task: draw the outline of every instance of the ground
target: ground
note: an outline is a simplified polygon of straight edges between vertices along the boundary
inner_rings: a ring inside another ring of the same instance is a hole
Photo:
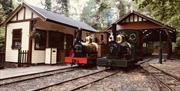
[[[3,91],[11,91],[14,89],[24,91],[29,90],[33,90],[50,86],[52,88],[46,88],[43,90],[49,91],[53,90],[54,91],[59,91],[60,88],[64,91],[68,91],[83,84],[87,84],[91,79],[95,80],[100,78],[104,76],[105,75],[109,74],[114,71],[113,70],[107,71],[109,72],[99,73],[96,75],[87,77],[86,79],[82,78],[76,81],[75,80],[73,84],[73,81],[66,84],[63,84],[62,82],[73,78],[78,77],[94,72],[99,72],[97,71],[104,69],[102,68],[81,68],[71,69],[67,70],[66,68],[72,67],[69,65],[47,65],[45,66],[35,66],[19,68],[11,68],[1,69],[0,72],[0,90]],[[147,67],[138,65],[127,70],[121,69],[115,69],[115,71],[118,71],[117,74],[108,77],[98,81],[90,84],[78,89],[78,91],[169,91],[167,90],[161,90],[159,86],[159,84],[152,76],[148,74],[144,71],[143,67]],[[178,78],[180,77],[180,60],[176,59],[170,60],[168,60],[162,64],[158,64],[158,58],[155,58],[150,61],[143,64],[149,64]],[[7,78],[12,78],[16,76],[17,77],[24,75],[28,75],[27,74],[31,75],[31,78],[32,79],[27,80],[25,76],[20,78],[7,80]],[[180,90],[179,81],[174,83],[178,83],[173,87],[176,87],[175,91],[179,91]],[[17,81],[19,79],[26,79],[21,81]],[[59,69],[66,69],[66,71],[63,70],[59,71]],[[12,83],[10,82],[16,81],[18,82],[16,82]],[[11,84],[6,84],[6,82],[8,82]],[[50,73],[46,72],[50,70]],[[36,74],[36,73],[42,73],[40,74]],[[35,74],[37,75],[32,75],[30,74]]]

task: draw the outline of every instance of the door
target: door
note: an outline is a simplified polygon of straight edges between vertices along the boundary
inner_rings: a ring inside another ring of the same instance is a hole
[[[52,48],[57,48],[57,64],[62,63],[63,63],[64,59],[63,61],[64,46],[64,34],[59,32],[50,32],[49,35],[49,47]]]

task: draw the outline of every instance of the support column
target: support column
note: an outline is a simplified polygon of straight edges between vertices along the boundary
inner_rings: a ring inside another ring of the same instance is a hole
[[[142,31],[140,34],[140,41],[141,53],[141,57],[145,57],[144,56],[143,44],[144,40],[143,39],[144,37]]]
[[[47,31],[46,34],[46,48],[50,47],[49,46],[49,31]]]
[[[159,63],[162,64],[162,30],[160,30],[159,35],[159,39],[160,43],[159,47],[160,45],[159,54]]]

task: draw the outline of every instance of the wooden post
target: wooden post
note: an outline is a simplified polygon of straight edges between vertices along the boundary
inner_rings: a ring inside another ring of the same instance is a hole
[[[21,48],[19,48],[18,51],[18,67],[21,67]]]
[[[49,46],[49,31],[47,31],[46,34],[46,48],[50,47]]]
[[[159,56],[159,63],[162,64],[162,31],[160,29],[159,36],[160,45]]]

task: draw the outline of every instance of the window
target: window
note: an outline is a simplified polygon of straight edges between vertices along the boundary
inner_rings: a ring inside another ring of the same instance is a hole
[[[36,30],[36,33],[34,34],[35,38],[35,50],[45,50],[46,46],[46,31],[40,30]]]
[[[21,47],[21,41],[22,33],[22,29],[14,29],[12,35],[13,33],[12,38],[12,49],[17,49]]]

